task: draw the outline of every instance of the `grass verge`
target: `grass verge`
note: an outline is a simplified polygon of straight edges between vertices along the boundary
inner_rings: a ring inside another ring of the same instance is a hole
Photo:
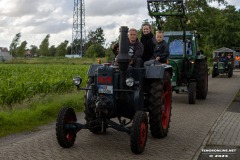
[[[30,131],[35,130],[38,126],[46,124],[53,121],[54,120],[56,120],[58,112],[62,107],[67,106],[71,107],[75,109],[75,111],[83,111],[83,97],[84,92],[74,92],[69,94],[61,95],[56,95],[58,94],[48,96],[34,102],[28,105],[24,104],[24,107],[13,108],[12,110],[8,110],[0,111],[0,137],[6,136],[10,134],[17,133],[25,131]]]

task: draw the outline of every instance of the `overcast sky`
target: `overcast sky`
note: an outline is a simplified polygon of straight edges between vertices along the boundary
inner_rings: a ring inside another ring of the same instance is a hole
[[[0,47],[8,47],[17,33],[22,33],[21,42],[26,40],[28,42],[28,46],[33,45],[39,46],[40,42],[47,36],[45,35],[50,34],[50,45],[58,45],[65,40],[72,42],[73,5],[74,0],[0,0]],[[119,27],[124,25],[130,28],[135,27],[133,28],[139,29],[144,19],[151,19],[147,14],[147,0],[85,0],[85,14],[86,32],[93,30],[99,27],[102,27],[105,35],[106,43],[108,43],[116,39],[119,33]],[[227,0],[230,4],[240,8],[239,0]]]

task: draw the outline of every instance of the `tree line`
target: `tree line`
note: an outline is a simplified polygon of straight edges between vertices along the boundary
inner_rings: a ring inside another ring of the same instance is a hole
[[[195,30],[201,35],[200,44],[199,42],[200,47],[205,53],[210,59],[213,51],[224,46],[230,48],[239,47],[240,35],[240,10],[236,10],[235,6],[228,5],[225,0],[188,0],[186,2],[186,15],[191,22],[187,25],[187,30]],[[111,52],[111,45],[117,41],[112,42],[106,47],[105,43],[106,41],[103,29],[100,27],[93,31],[89,31],[87,35],[87,39],[83,46],[84,50],[84,56],[89,58],[102,57],[107,57],[108,60],[112,59],[113,55]],[[42,56],[64,56],[67,54],[71,54],[72,45],[66,40],[57,46],[49,46],[49,40],[50,36],[48,33],[39,46],[31,45],[29,50],[33,55]],[[10,46],[10,53],[14,56],[24,56],[26,52],[27,41],[23,41],[20,45],[21,32],[15,35]],[[181,30],[181,26],[178,18],[168,17],[160,22],[164,31],[172,31]],[[143,23],[148,22],[152,25],[153,33],[157,30],[157,25],[156,21],[149,21],[148,19],[141,22]],[[215,1],[226,7],[221,9],[210,6],[210,2]],[[140,39],[141,33],[141,26],[139,26],[138,34]]]

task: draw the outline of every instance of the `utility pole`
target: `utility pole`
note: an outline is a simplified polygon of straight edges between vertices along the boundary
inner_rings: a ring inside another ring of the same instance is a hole
[[[74,0],[73,18],[72,36],[72,40],[71,53],[73,55],[78,55],[81,57],[83,56],[84,52],[84,44],[86,40],[85,22],[85,9],[84,0]]]

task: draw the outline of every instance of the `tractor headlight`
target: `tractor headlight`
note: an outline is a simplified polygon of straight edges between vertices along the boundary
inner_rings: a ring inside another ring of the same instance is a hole
[[[79,86],[82,82],[82,78],[80,77],[77,77],[73,78],[73,81],[76,86]]]
[[[134,79],[132,78],[127,78],[126,81],[126,85],[130,87],[132,87],[134,84]]]

